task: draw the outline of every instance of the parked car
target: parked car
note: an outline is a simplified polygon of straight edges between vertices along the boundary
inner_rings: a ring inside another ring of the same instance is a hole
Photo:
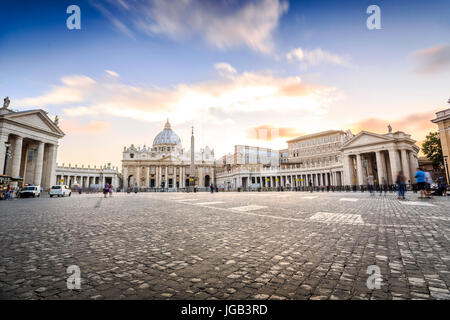
[[[41,190],[40,186],[25,186],[20,190],[19,195],[20,198],[29,197],[40,197]]]
[[[49,195],[51,197],[55,196],[62,197],[66,196],[66,195],[70,197],[72,192],[72,190],[66,185],[55,185],[50,188]]]

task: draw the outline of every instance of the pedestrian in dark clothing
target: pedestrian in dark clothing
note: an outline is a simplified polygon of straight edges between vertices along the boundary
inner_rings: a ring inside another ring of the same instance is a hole
[[[397,174],[396,182],[398,190],[398,199],[405,199],[406,183],[406,178],[403,173],[403,171],[399,171],[398,176]]]

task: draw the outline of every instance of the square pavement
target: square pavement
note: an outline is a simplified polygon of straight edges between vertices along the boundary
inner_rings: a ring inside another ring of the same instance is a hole
[[[408,193],[406,202],[397,200],[395,194],[371,196],[367,193],[340,192],[278,192],[220,193],[118,193],[105,199],[99,194],[74,194],[69,198],[43,198],[0,201],[0,299],[9,299],[450,299],[450,198],[418,199],[416,194]],[[70,265],[79,266],[81,273],[81,289],[68,290],[67,279],[72,275],[66,271]],[[367,286],[373,273],[367,271],[371,265],[379,269],[381,280],[379,289]]]

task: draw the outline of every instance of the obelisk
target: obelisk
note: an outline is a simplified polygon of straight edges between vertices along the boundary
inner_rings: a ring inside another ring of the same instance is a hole
[[[192,186],[192,191],[195,187],[195,160],[194,141],[194,135],[193,128],[192,126],[191,143],[191,149],[190,147],[191,154],[190,173],[189,181],[189,185]]]

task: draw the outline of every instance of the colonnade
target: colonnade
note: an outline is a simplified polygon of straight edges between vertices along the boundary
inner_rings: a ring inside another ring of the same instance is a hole
[[[55,183],[55,173],[56,165],[57,145],[52,143],[37,140],[31,137],[14,134],[3,134],[0,138],[0,148],[5,148],[5,160],[1,161],[0,169],[0,173],[16,178],[22,178],[24,184],[32,184],[43,187],[44,189],[48,188]]]
[[[134,166],[123,166],[123,187],[126,188],[130,187],[147,188],[159,188],[163,186],[167,188],[184,188],[189,186],[191,174],[189,165],[136,165]],[[196,186],[209,186],[210,183],[213,183],[214,177],[214,170],[212,166],[197,166],[195,176],[197,176]]]
[[[418,162],[415,156],[415,152],[407,148],[401,149],[395,149],[379,150],[372,152],[364,152],[352,154],[348,153],[344,154],[344,173],[346,185],[367,185],[369,181],[369,176],[373,177],[374,183],[383,184],[395,184],[396,178],[401,170],[406,178],[407,183],[414,183],[415,170],[418,166]]]

